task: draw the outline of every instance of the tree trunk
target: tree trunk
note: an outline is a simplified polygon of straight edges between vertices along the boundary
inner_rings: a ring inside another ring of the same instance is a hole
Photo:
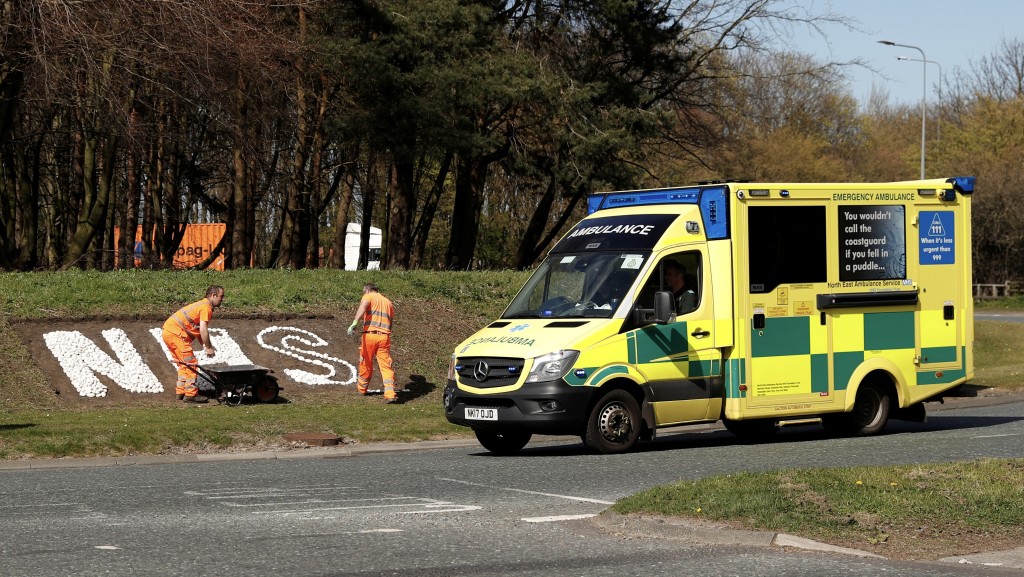
[[[157,121],[156,126],[156,133],[149,151],[149,172],[144,191],[144,200],[146,211],[143,221],[142,241],[143,249],[142,259],[144,268],[165,268],[171,265],[163,260],[164,250],[164,221],[162,193],[165,174],[164,165],[167,126],[165,102],[161,99],[156,106]]]
[[[354,195],[355,181],[354,175],[351,171],[339,168],[334,182],[344,179],[344,184],[341,189],[341,196],[338,203],[335,219],[335,232],[329,262],[329,267],[344,270],[346,265],[345,258],[345,249],[349,220],[348,216]]]
[[[129,150],[126,157],[126,190],[124,196],[125,204],[120,223],[120,235],[116,268],[135,268],[135,245],[138,222],[139,201],[140,197],[138,189],[139,183],[139,170],[137,156],[133,150]]]
[[[13,68],[0,74],[0,143],[12,142],[17,122],[17,113],[20,102],[20,97],[24,81],[24,73],[19,69]]]
[[[307,185],[305,178],[307,128],[306,113],[305,90],[300,76],[296,93],[297,121],[295,132],[295,145],[291,173],[287,188],[287,197],[281,221],[280,248],[277,265],[281,268],[303,268],[305,264],[306,245],[302,242],[304,237],[308,238],[308,232],[303,235],[303,228],[308,222],[309,207]]]
[[[380,171],[377,151],[372,148],[368,151],[366,167],[366,176],[361,190],[362,198],[360,241],[356,269],[365,270],[368,265],[370,230],[378,189],[378,182],[377,175]]]
[[[66,269],[76,266],[82,267],[98,230],[102,227],[106,219],[118,139],[112,136],[108,137],[103,148],[104,155],[101,161],[96,158],[100,137],[92,136],[84,140],[84,145],[82,181],[84,193],[83,201],[78,222],[62,267]]]
[[[547,225],[551,207],[555,198],[556,180],[553,176],[537,204],[537,208],[533,213],[520,241],[515,262],[515,267],[521,270],[529,268],[536,259],[540,250],[540,240]]]
[[[412,228],[414,215],[416,207],[416,196],[414,182],[414,163],[406,159],[396,160],[393,170],[394,174],[393,199],[390,208],[386,242],[387,250],[386,262],[382,260],[382,268],[397,268],[408,269],[410,264],[412,241]]]
[[[30,270],[39,266],[39,255],[38,236],[40,213],[40,170],[43,139],[39,138],[32,149],[31,159],[24,150],[20,153],[21,159],[19,163],[21,170],[20,180],[22,184],[19,189],[20,207],[17,235],[19,239],[20,249],[15,264],[19,270]]]
[[[424,265],[423,261],[426,245],[439,202],[444,192],[444,185],[450,169],[454,154],[449,149],[442,160],[435,178],[433,186],[424,203],[422,212],[413,230],[413,252],[411,258],[411,265],[418,268]]]
[[[245,135],[248,107],[245,93],[246,83],[240,71],[237,82],[234,138],[232,144],[232,193],[227,218],[226,234],[231,234],[230,249],[226,251],[225,267],[233,269],[249,267],[251,255],[246,249],[249,233],[248,226],[248,168],[244,155]]]
[[[3,178],[0,182],[0,270],[8,270],[13,268],[13,257],[16,250],[16,235],[13,230],[9,230],[8,223],[14,223],[16,206],[10,201],[18,197],[19,180],[17,176],[19,172],[17,168],[13,144],[9,147],[3,147],[1,161],[4,169],[0,173]]]
[[[448,270],[470,270],[472,266],[479,226],[482,203],[482,194],[489,162],[478,157],[466,158],[461,155],[456,159],[455,197],[452,216],[451,231],[445,266]]]
[[[516,267],[521,270],[531,267],[534,263],[560,234],[562,229],[573,213],[578,202],[585,196],[584,189],[580,188],[574,190],[567,206],[559,216],[546,234],[544,234],[557,188],[557,183],[553,177],[551,182],[541,199],[531,219],[517,252]]]

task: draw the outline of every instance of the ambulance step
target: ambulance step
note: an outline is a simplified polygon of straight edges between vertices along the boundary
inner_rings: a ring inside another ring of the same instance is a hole
[[[783,420],[779,420],[777,423],[779,427],[792,426],[807,425],[820,424],[822,420],[820,417],[814,417],[812,418],[795,419]]]

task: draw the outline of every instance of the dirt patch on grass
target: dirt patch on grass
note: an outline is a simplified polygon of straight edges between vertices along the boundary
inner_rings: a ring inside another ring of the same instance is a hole
[[[14,351],[0,360],[0,396],[8,409],[52,407],[70,409],[155,406],[178,403],[174,390],[176,371],[154,330],[161,328],[164,317],[142,316],[105,316],[89,318],[8,321],[7,351]],[[332,403],[353,396],[359,353],[359,339],[344,333],[355,308],[334,314],[325,311],[304,315],[218,313],[211,326],[221,359],[237,365],[239,358],[271,369],[282,388],[281,397],[294,402]],[[398,386],[416,391],[419,399],[443,388],[450,355],[455,346],[491,319],[444,302],[408,299],[396,303],[398,312],[392,351]],[[132,392],[102,372],[92,371],[107,390],[103,396],[83,396],[67,366],[82,363],[68,358],[69,352],[47,342],[47,335],[70,335],[79,344],[87,341],[93,345],[75,349],[97,359],[104,357],[128,367],[132,362],[122,357],[126,349],[120,334],[127,339],[129,351],[134,351],[163,387],[163,392]],[[382,387],[379,371],[375,369],[370,388]]]
[[[943,526],[902,526],[898,527],[879,525],[876,529],[857,537],[830,539],[829,543],[873,553],[894,559],[909,560],[936,560],[944,557],[1018,548],[1024,540],[1024,529],[1016,527],[972,527],[957,523],[951,523]]]

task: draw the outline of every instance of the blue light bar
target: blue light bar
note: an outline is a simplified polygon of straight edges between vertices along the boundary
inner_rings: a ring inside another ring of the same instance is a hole
[[[976,177],[972,176],[962,176],[960,177],[955,177],[947,179],[947,182],[954,184],[954,188],[963,194],[972,194],[974,190]]]
[[[683,205],[699,205],[706,235],[709,240],[728,238],[729,233],[728,220],[728,188],[723,185],[666,189],[655,189],[591,194],[588,198],[588,215],[601,210],[621,207],[670,204]]]
[[[728,201],[727,188],[723,186],[705,187],[700,194],[700,209],[704,224],[706,237],[711,240],[728,238],[729,233],[728,224]]]
[[[698,204],[701,192],[701,187],[693,187],[694,188],[655,189],[591,194],[588,198],[588,214],[592,214],[599,210],[622,207],[664,204]]]

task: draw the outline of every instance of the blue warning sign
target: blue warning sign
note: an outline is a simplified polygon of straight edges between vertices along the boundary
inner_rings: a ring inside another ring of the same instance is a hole
[[[951,264],[955,264],[955,220],[953,211],[923,211],[919,213],[920,249],[920,265]]]

